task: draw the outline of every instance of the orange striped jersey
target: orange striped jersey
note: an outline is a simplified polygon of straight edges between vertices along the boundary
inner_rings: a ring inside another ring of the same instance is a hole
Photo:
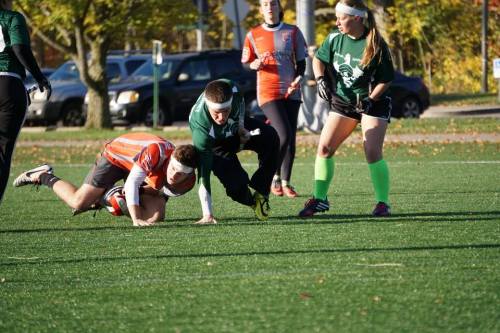
[[[306,59],[307,53],[307,46],[304,38],[301,32],[297,26],[281,23],[273,28],[268,27],[264,24],[254,28],[247,33],[242,54],[242,63],[250,63],[258,58],[263,63],[263,67],[257,72],[257,98],[259,106],[273,100],[284,99],[288,88],[295,78],[296,74],[296,62]],[[297,100],[301,100],[300,90],[298,89],[288,98]]]
[[[130,133],[118,137],[106,144],[102,156],[106,158],[112,164],[128,171],[130,171],[135,164],[145,171],[147,175],[145,181],[149,185],[155,189],[159,190],[166,184],[166,174],[169,161],[175,147],[172,143],[158,136],[147,133]]]

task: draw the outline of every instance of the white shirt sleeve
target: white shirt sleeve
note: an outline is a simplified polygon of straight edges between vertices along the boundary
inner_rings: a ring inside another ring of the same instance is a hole
[[[139,206],[139,189],[147,175],[145,171],[135,163],[130,172],[124,185],[125,197],[128,205],[135,205]]]
[[[210,193],[207,191],[203,184],[204,183],[200,183],[199,190],[198,192],[200,201],[202,208],[203,216],[212,215],[213,217],[212,201]]]

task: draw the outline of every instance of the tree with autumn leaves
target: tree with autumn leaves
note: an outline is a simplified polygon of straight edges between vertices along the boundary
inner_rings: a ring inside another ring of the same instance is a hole
[[[194,31],[198,15],[192,0],[18,0],[15,7],[25,15],[35,35],[76,62],[81,78],[88,88],[90,98],[86,126],[95,128],[110,127],[109,107],[105,74],[105,60],[109,49],[150,48],[152,39],[164,40],[164,47],[168,52],[194,49],[196,42]],[[391,48],[396,68],[406,73],[423,77],[434,92],[478,92],[480,88],[481,66],[481,0],[367,0],[368,5],[375,10],[380,27]],[[223,13],[224,0],[208,1],[208,14],[205,18],[206,29],[205,44],[208,48],[229,47],[232,43],[231,23]],[[338,0],[316,0],[315,22],[316,30],[316,44],[321,43],[335,24],[335,5]],[[489,39],[489,58],[500,57],[500,10],[498,1],[490,0]],[[250,11],[242,24],[248,28],[260,23],[258,8],[259,0],[248,0]],[[280,0],[284,8],[286,22],[295,23],[295,0]],[[490,74],[491,87],[495,86],[493,78]]]
[[[79,70],[81,80],[87,86],[89,99],[87,119],[85,126],[89,128],[106,128],[111,127],[107,83],[105,70],[106,56],[112,46],[117,46],[122,49],[124,45],[136,44],[138,40],[146,40],[148,45],[153,37],[158,38],[165,29],[172,30],[176,24],[190,22],[196,19],[196,12],[194,7],[191,3],[184,0],[48,0],[41,1],[28,0],[18,0],[15,8],[24,14],[35,35],[42,39],[46,43],[74,60]]]

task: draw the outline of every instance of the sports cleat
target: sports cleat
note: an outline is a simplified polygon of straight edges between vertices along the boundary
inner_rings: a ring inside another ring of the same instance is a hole
[[[324,212],[329,210],[329,204],[328,200],[323,200],[312,197],[312,198],[308,199],[305,204],[303,209],[299,212],[299,217],[312,217],[315,213]]]
[[[268,219],[270,211],[269,200],[261,194],[257,192],[255,192],[253,196],[256,204],[252,205],[253,210],[254,208],[255,215],[259,220],[263,221]]]
[[[391,213],[390,206],[387,204],[383,202],[378,202],[375,207],[372,213],[373,216],[376,217],[386,217],[391,215]]]
[[[283,192],[286,196],[290,198],[294,198],[298,196],[298,194],[295,190],[291,185],[285,185],[287,186],[283,186]]]
[[[272,183],[271,187],[271,191],[274,195],[279,196],[283,196],[283,188],[280,180],[273,180]]]
[[[39,178],[41,174],[46,173],[53,174],[53,169],[50,165],[46,164],[44,164],[37,167],[24,172],[17,177],[13,182],[13,186],[15,187],[19,187],[27,185],[32,184],[36,185],[39,184]]]

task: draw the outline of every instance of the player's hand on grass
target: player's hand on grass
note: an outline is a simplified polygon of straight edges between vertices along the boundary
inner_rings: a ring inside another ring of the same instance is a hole
[[[213,216],[211,215],[205,215],[207,216],[204,216],[198,221],[194,223],[200,225],[207,224],[217,224],[217,222]]]
[[[140,227],[151,226],[155,224],[154,222],[151,222],[139,219],[134,219],[133,221],[133,225],[137,227]]]

